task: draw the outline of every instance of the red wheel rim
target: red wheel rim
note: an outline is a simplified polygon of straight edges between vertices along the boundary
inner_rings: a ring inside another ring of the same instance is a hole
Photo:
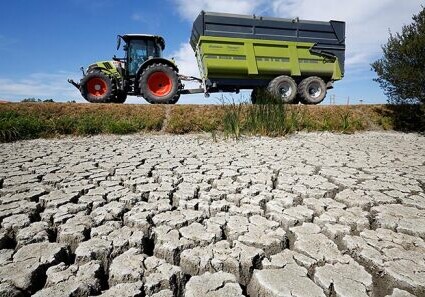
[[[170,78],[166,73],[162,72],[155,72],[149,76],[147,83],[149,90],[152,94],[156,96],[161,97],[168,95],[171,91],[173,86],[173,84]]]
[[[88,92],[91,96],[100,97],[104,96],[107,92],[108,88],[107,84],[103,79],[99,78],[91,78],[87,83],[87,90]]]

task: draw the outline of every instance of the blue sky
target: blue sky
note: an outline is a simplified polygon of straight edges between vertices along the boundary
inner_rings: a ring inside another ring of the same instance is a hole
[[[335,19],[347,21],[347,62],[346,75],[343,81],[336,83],[330,94],[335,95],[336,103],[345,104],[349,95],[351,103],[358,103],[360,99],[367,103],[383,103],[387,100],[376,83],[372,81],[374,74],[370,69],[370,64],[380,56],[380,47],[387,39],[389,29],[393,32],[399,31],[402,25],[411,22],[411,16],[419,11],[423,1],[415,0],[402,1],[394,0],[327,0],[324,6],[322,1],[310,0],[161,0],[154,1],[119,0],[9,0],[4,0],[0,13],[0,99],[15,101],[28,97],[52,98],[58,101],[76,100],[83,101],[77,90],[66,82],[67,77],[80,79],[79,67],[87,65],[95,61],[109,59],[115,54],[120,55],[115,49],[117,34],[130,33],[145,33],[162,35],[166,41],[166,56],[175,57],[182,73],[197,76],[197,67],[193,52],[188,45],[192,22],[200,10],[285,17],[299,17],[304,19],[325,20]],[[201,95],[184,95],[178,103],[217,103],[220,96],[214,94],[207,100]],[[129,103],[146,103],[142,98],[129,98]],[[245,99],[247,94],[233,95],[237,99]],[[329,102],[329,94],[324,103]]]

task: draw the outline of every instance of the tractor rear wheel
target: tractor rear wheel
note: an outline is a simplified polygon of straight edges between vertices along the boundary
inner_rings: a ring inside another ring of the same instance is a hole
[[[140,90],[142,95],[149,103],[156,104],[175,104],[178,100],[180,96],[178,93],[180,85],[180,83],[177,72],[169,66],[164,64],[154,64],[149,66],[145,69],[140,77],[139,84]]]
[[[89,73],[81,80],[80,85],[80,91],[83,97],[88,101],[92,103],[107,103],[111,102],[114,96],[115,88],[114,84],[111,78],[107,75],[99,71],[94,71]]]
[[[322,102],[326,96],[327,92],[327,88],[325,82],[321,78],[314,76],[305,79],[299,84],[298,89],[298,93],[301,99],[301,102],[305,104],[318,104]]]
[[[268,92],[278,100],[279,100],[283,103],[289,104],[293,103],[296,98],[297,92],[297,85],[295,81],[290,76],[283,75],[273,79],[269,84],[267,88]]]

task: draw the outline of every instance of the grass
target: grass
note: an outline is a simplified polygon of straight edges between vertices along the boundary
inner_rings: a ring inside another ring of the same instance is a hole
[[[244,103],[236,104],[232,102],[224,106],[223,128],[225,135],[231,135],[237,139],[243,134],[270,136],[272,137],[281,136],[299,131],[326,131],[348,133],[370,129],[375,125],[370,125],[369,120],[371,110],[367,109],[367,113],[359,110],[360,106],[314,106],[292,105],[285,105],[270,98],[265,100],[260,104],[253,105]]]
[[[223,127],[225,135],[231,135],[237,139],[242,134],[270,136],[281,136],[299,131],[324,131],[344,133],[353,133],[357,131],[374,130],[393,130],[407,132],[425,133],[425,105],[363,105],[341,106],[326,106],[286,105],[274,102],[270,97],[259,104],[254,105],[242,103],[236,104],[232,103],[222,106],[225,112],[223,120],[225,124]]]
[[[232,137],[238,140],[241,136],[242,123],[242,119],[245,107],[242,103],[236,103],[233,99],[226,104],[224,101],[225,100],[223,97],[223,106],[222,106],[224,113],[222,117],[223,125],[223,130],[226,137]]]
[[[393,130],[409,132],[425,132],[425,107],[421,105],[397,105],[320,106],[290,105],[285,105],[274,102],[265,102],[255,105],[243,103],[237,103],[233,100],[222,101],[226,104],[218,105],[172,105],[165,132],[175,134],[181,134],[197,132],[209,132],[215,141],[218,134],[237,139],[244,135],[281,136],[299,131],[325,131],[347,133],[368,130]],[[25,139],[56,137],[62,135],[74,135],[79,136],[101,134],[127,134],[141,132],[155,132],[161,130],[166,115],[165,106],[157,105],[128,105],[45,103],[11,103],[9,104],[0,104],[0,142],[7,142]]]
[[[221,106],[211,105],[200,106],[198,105],[174,105],[172,108],[169,120],[165,132],[175,134],[184,134],[188,133],[222,131],[223,129],[223,123],[222,118],[225,112]]]
[[[136,105],[131,107],[122,105],[104,105],[46,103],[19,103],[15,104],[0,104],[0,141],[5,142],[23,139],[28,139],[44,137],[53,137],[61,135],[94,135],[103,133],[118,134],[128,134],[143,131],[160,131],[165,116],[164,107],[160,106],[152,106]]]

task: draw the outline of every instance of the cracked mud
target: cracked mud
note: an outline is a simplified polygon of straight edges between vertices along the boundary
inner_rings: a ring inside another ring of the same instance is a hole
[[[275,139],[250,137],[239,141],[214,141],[206,135],[175,136],[161,135],[105,136],[25,141],[0,145],[0,296],[226,296],[368,296],[372,297],[425,296],[425,137],[413,134],[371,132],[352,135],[302,133],[286,138]]]

